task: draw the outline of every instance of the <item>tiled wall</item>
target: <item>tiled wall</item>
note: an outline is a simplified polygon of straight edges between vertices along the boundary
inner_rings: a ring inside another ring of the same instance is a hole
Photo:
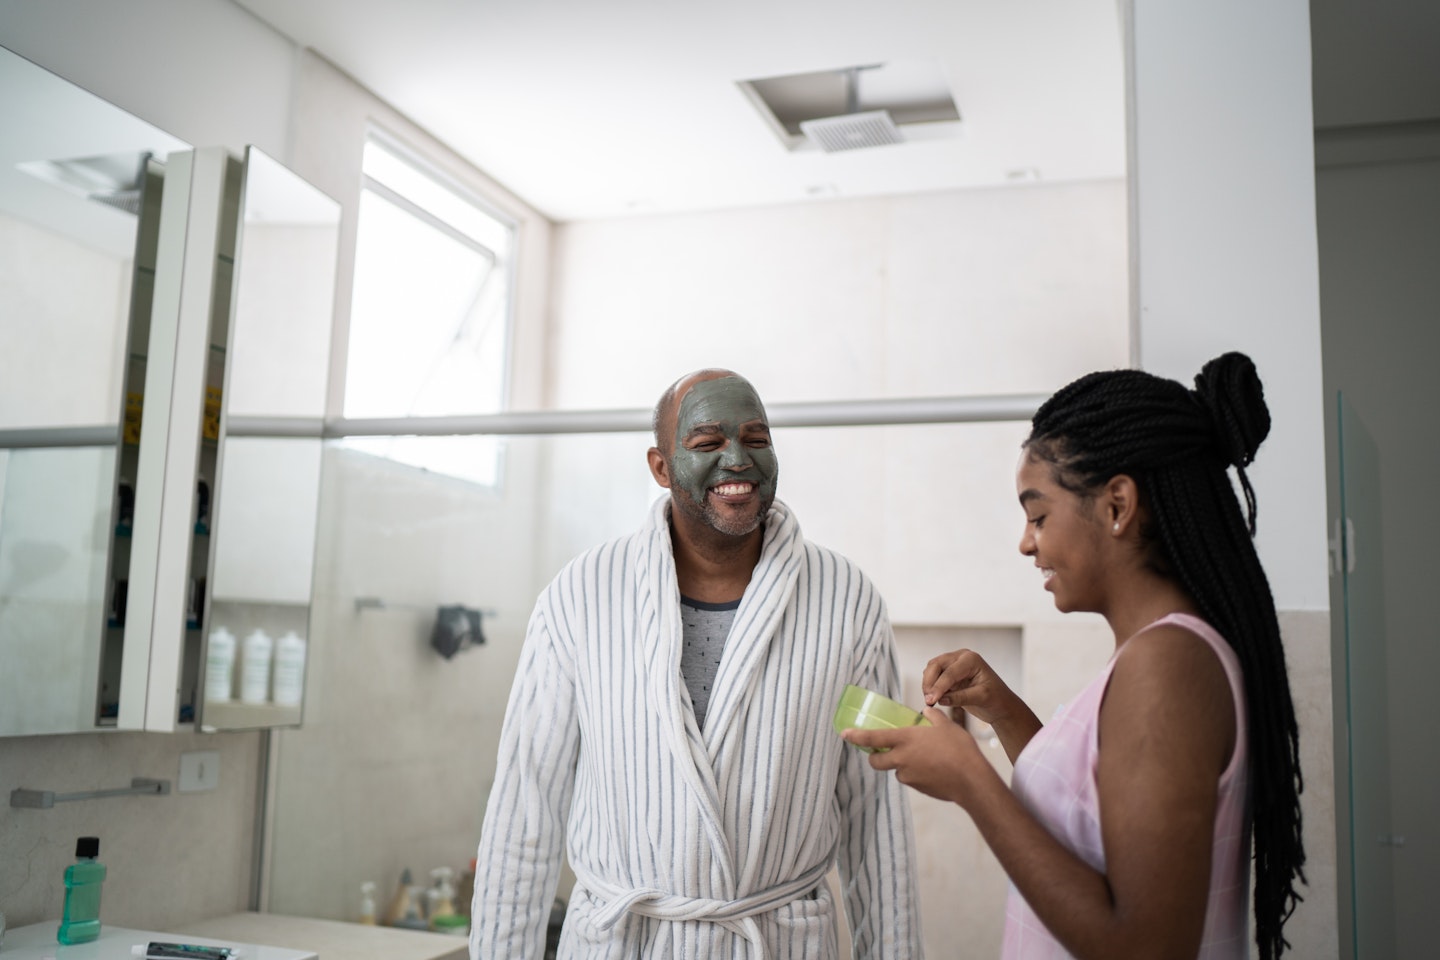
[[[58,919],[63,905],[63,870],[74,861],[75,838],[92,835],[100,837],[100,861],[108,867],[101,902],[101,923],[162,931],[183,923],[247,909],[250,899],[261,733],[208,734],[114,733],[0,738],[0,857],[0,910],[14,927]],[[134,776],[171,780],[170,795],[119,797],[63,802],[47,809],[15,808],[7,803],[11,790],[18,788],[74,793],[128,786]],[[180,754],[194,749],[220,752],[219,786],[214,791],[177,793]]]

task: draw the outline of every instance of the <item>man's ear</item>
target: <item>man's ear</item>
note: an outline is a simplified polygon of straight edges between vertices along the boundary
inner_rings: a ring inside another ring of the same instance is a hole
[[[1132,529],[1137,521],[1140,504],[1138,487],[1133,478],[1125,474],[1117,474],[1108,481],[1105,487],[1101,504],[1103,522],[1111,534],[1119,536],[1124,535]]]
[[[671,479],[668,463],[657,447],[651,447],[647,452],[647,460],[652,476],[660,487],[667,489],[671,488]]]

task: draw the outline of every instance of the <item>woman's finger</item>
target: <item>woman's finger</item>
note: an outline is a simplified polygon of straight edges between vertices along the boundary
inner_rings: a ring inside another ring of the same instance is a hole
[[[922,686],[926,703],[932,706],[942,701],[948,704],[953,703],[951,695],[971,682],[976,671],[975,659],[969,650],[961,650],[934,659],[927,665]]]
[[[923,715],[936,727],[947,727],[954,726],[955,722],[948,712],[940,709],[931,705],[923,710]]]
[[[889,749],[895,745],[896,730],[848,728],[841,733],[844,740],[857,746],[873,749]]]

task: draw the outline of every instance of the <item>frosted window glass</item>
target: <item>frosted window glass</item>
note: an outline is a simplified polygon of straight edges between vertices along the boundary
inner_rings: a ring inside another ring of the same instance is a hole
[[[510,258],[514,228],[424,169],[372,139],[365,150],[365,184],[360,201],[344,406],[347,419],[489,414],[503,411],[506,396],[510,306]],[[445,443],[416,441],[412,438],[356,439],[349,445],[405,463],[490,485],[496,483],[500,445],[494,438],[447,438]]]

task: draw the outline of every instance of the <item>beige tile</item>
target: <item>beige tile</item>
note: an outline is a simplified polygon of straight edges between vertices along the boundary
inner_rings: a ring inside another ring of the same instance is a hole
[[[107,876],[102,892],[101,922],[143,929],[163,930],[181,921],[245,909],[249,899],[260,734],[250,733],[211,735],[189,734],[96,733],[90,734],[0,739],[0,792],[22,787],[65,793],[124,787],[136,776],[171,780],[171,795],[120,797],[62,802],[49,809],[0,808],[0,901],[11,926],[59,919],[63,899],[62,872],[73,861],[75,838],[84,835],[98,835]],[[220,787],[212,792],[176,793],[180,754],[189,750],[215,750],[220,752]]]
[[[1286,652],[1287,667],[1300,738],[1300,759],[1305,787],[1301,797],[1308,886],[1300,891],[1305,898],[1284,929],[1297,957],[1335,957],[1339,955],[1335,788],[1330,614],[1323,611],[1280,611],[1280,625]]]

